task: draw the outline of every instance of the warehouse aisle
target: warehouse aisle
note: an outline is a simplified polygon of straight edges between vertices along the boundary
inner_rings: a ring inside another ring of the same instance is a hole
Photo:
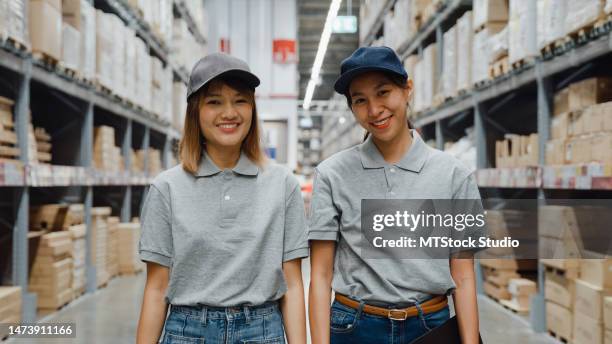
[[[145,278],[144,273],[136,276],[116,278],[110,282],[107,288],[99,290],[95,293],[82,298],[59,312],[42,319],[41,322],[70,322],[77,321],[77,339],[69,339],[45,340],[45,343],[77,343],[82,344],[111,343],[115,344],[133,343],[136,329]],[[544,334],[536,334],[532,332],[526,321],[503,310],[499,305],[485,297],[481,297],[479,302],[482,333],[484,343],[511,343],[534,344],[556,343],[558,342]],[[42,343],[42,341],[35,342],[30,339],[14,339],[6,343]],[[303,267],[305,285],[308,286],[308,265],[305,260]]]

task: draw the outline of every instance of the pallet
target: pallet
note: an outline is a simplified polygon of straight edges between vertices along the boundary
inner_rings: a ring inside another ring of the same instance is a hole
[[[28,52],[29,50],[29,45],[22,41],[18,38],[11,36],[7,34],[2,34],[4,35],[0,35],[0,41],[5,48],[9,48],[6,50],[11,50],[17,52],[23,53],[24,54]]]
[[[80,81],[83,79],[80,74],[80,72],[76,69],[64,64],[63,62],[60,62],[59,66],[61,71],[67,76],[70,78]]]
[[[101,83],[100,82],[99,80],[95,80],[94,82],[94,86],[95,86],[97,92],[104,94],[108,96],[113,96],[113,93],[110,88],[109,88]]]
[[[543,264],[546,272],[547,272],[562,276],[568,279],[574,279],[578,278],[579,273],[579,269],[577,268],[563,269],[556,266],[551,266],[544,263]]]
[[[519,72],[523,70],[532,66],[535,62],[535,58],[533,57],[526,57],[524,58],[519,60],[512,63],[511,68],[512,72]]]
[[[57,70],[59,66],[59,60],[56,58],[44,52],[37,51],[32,53],[33,58],[36,60],[44,67],[51,70]]]
[[[562,336],[555,333],[554,331],[548,330],[548,334],[552,337],[556,339],[560,342],[562,343],[566,343],[566,344],[571,342],[570,340]]]
[[[513,302],[508,300],[500,300],[499,303],[505,308],[509,310],[514,313],[523,315],[529,313],[529,308],[521,308],[520,306]]]
[[[508,56],[504,56],[489,65],[489,76],[492,80],[493,79],[500,77],[510,72],[510,68],[509,63]]]

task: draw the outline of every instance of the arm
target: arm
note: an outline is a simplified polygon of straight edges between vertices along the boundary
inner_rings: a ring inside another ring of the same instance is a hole
[[[468,258],[450,258],[450,269],[451,275],[457,287],[453,295],[454,306],[457,317],[462,344],[477,344],[479,341],[479,322],[477,301],[476,292],[476,284],[474,268],[474,260],[472,255]]]
[[[333,274],[333,265],[335,254],[336,241],[326,240],[311,240],[311,278],[309,292],[309,317],[312,342],[318,344],[326,344],[330,342],[330,330],[331,286]]]
[[[283,263],[283,270],[288,289],[280,301],[281,311],[283,315],[283,321],[286,332],[287,339],[290,344],[306,344],[306,330],[305,309],[304,290],[301,267],[301,259],[294,259]]]
[[[147,279],[144,291],[142,306],[137,331],[137,344],[153,344],[157,343],[162,332],[168,308],[165,298],[166,291],[169,279],[169,268],[155,263],[147,262]]]

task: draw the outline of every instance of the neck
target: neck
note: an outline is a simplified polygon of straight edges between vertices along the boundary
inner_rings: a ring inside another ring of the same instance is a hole
[[[388,141],[381,141],[373,137],[373,141],[376,146],[386,162],[391,163],[395,163],[401,160],[406,153],[409,149],[411,145],[413,140],[409,130],[407,126],[397,136],[392,139]]]
[[[206,152],[209,157],[219,169],[230,169],[236,166],[241,154],[240,146],[236,147],[219,147],[212,145],[206,145]]]

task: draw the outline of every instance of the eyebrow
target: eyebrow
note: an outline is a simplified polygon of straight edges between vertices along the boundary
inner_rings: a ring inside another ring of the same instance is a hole
[[[207,97],[222,97],[222,95],[220,94],[214,93],[210,93],[205,96]],[[244,97],[246,96],[241,93],[238,92],[233,95],[235,97]]]
[[[387,81],[383,81],[376,86],[375,85],[375,89],[378,89],[389,84],[391,82]],[[362,93],[360,92],[356,92],[351,94],[350,93],[351,97],[354,97],[358,95],[362,95]]]

